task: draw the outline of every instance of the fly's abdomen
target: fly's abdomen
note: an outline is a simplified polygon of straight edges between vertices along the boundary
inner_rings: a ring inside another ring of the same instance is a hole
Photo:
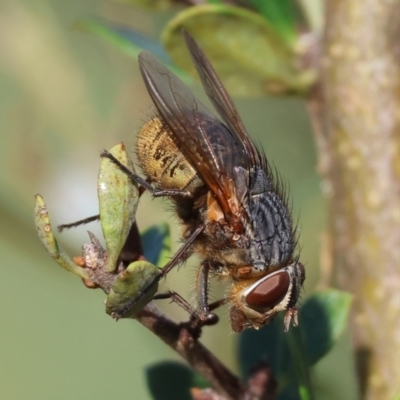
[[[195,169],[192,166],[179,149],[167,124],[159,117],[155,117],[142,127],[137,137],[136,148],[136,153],[142,169],[146,176],[156,183],[159,188],[166,189],[178,189],[192,192],[203,184]]]

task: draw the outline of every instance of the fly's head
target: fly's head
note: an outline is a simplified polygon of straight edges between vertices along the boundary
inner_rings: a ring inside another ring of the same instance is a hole
[[[257,279],[246,279],[238,280],[232,285],[231,290],[232,307],[230,312],[231,326],[234,332],[239,332],[248,327],[252,327],[257,329],[269,323],[278,312],[285,311],[284,323],[285,331],[288,331],[291,324],[297,327],[297,304],[305,277],[305,272],[303,264],[296,260],[287,266],[276,270]]]

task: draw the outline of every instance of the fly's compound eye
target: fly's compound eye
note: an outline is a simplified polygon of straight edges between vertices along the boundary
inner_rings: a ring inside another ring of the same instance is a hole
[[[248,289],[246,290],[245,297],[245,301],[249,307],[255,310],[265,310],[272,309],[284,300],[287,295],[291,285],[290,275],[285,271],[279,271],[279,272],[268,275],[254,284]]]
[[[238,297],[236,297],[237,305],[243,315],[235,312],[235,325],[232,324],[232,328],[236,331],[242,330],[248,326],[251,326],[257,329],[267,324],[278,312],[285,311],[284,323],[285,331],[288,331],[290,324],[297,326],[298,322],[297,317],[297,305],[305,275],[304,266],[296,260],[294,263],[268,274],[241,291]],[[239,317],[244,317],[248,320],[243,322]]]

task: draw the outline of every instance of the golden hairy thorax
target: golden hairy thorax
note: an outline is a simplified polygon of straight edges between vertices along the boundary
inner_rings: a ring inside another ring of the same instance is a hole
[[[136,153],[140,164],[145,174],[159,187],[165,189],[177,189],[185,191],[192,191],[203,184],[197,173],[184,156],[173,139],[172,133],[167,125],[160,119],[160,118],[155,117],[143,126],[138,135],[136,145]]]

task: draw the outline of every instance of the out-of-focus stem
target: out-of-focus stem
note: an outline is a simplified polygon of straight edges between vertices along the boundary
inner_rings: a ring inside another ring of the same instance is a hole
[[[319,167],[329,199],[331,222],[331,257],[337,273],[336,280],[340,287],[356,294],[352,322],[356,348],[364,357],[364,363],[359,371],[364,382],[364,399],[392,399],[400,385],[400,166],[400,0],[371,0],[367,1],[349,0],[329,0],[327,4],[325,36],[321,61],[322,85],[308,105],[317,128],[317,143],[320,162]]]

